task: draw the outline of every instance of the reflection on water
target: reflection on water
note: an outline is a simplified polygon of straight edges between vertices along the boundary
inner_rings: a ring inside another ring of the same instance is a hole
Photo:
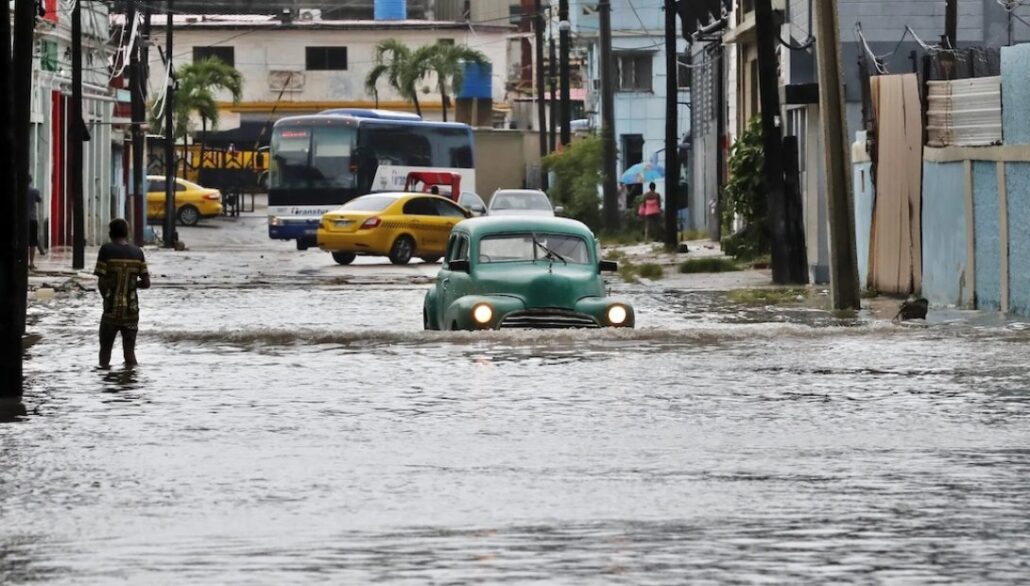
[[[638,331],[449,333],[421,331],[421,287],[332,289],[156,289],[146,296],[137,368],[95,369],[96,298],[85,296],[33,312],[42,341],[31,349],[27,369],[31,413],[0,427],[0,583],[240,583],[341,582],[478,583],[893,582],[1026,583],[1030,558],[1030,392],[1025,359],[1030,330],[1023,323],[947,313],[917,327],[898,327],[865,315],[844,320],[819,311],[726,306],[717,294],[629,293],[642,318]]]

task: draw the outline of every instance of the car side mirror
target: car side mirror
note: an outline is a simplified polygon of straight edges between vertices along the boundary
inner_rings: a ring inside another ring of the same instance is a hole
[[[554,208],[554,211],[555,215],[560,216],[564,215],[565,211],[564,207],[559,205]]]
[[[618,272],[618,263],[614,261],[602,260],[599,264],[599,272]]]
[[[463,272],[468,273],[470,270],[470,264],[469,260],[465,259],[455,260],[449,261],[448,265],[448,269],[452,271],[459,272]]]

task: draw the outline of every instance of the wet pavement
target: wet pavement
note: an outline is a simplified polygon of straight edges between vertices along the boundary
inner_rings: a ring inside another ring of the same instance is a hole
[[[0,583],[8,584],[534,583],[1026,583],[1030,577],[1030,386],[1027,367],[1030,324],[975,312],[935,311],[927,323],[896,327],[877,313],[842,318],[802,305],[783,308],[735,304],[717,290],[719,281],[685,289],[681,281],[610,285],[637,306],[637,331],[440,333],[421,331],[421,302],[436,266],[391,267],[385,260],[361,259],[352,267],[335,266],[328,255],[266,241],[259,217],[180,230],[189,252],[148,251],[156,287],[141,294],[140,368],[96,371],[97,295],[74,289],[30,306],[30,329],[43,337],[28,353],[27,415],[0,425]]]

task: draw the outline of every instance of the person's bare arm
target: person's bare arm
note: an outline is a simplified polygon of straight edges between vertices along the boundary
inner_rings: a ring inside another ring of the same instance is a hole
[[[140,279],[137,286],[141,289],[149,289],[151,286],[151,282],[150,278],[149,273],[145,273],[140,276]]]

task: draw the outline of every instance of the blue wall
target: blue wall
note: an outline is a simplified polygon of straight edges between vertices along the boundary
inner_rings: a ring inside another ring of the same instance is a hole
[[[992,162],[975,161],[973,167],[975,242],[975,278],[977,307],[981,309],[990,309],[997,310],[1001,308],[1001,248],[999,222],[997,164]]]
[[[939,163],[924,162],[922,219],[923,237],[923,294],[932,304],[958,306],[963,302],[964,274],[967,261],[965,203],[965,176],[963,163]]]
[[[1030,167],[1030,163],[1008,163],[1007,168],[1009,259],[1010,311],[1030,317],[1030,228]]]
[[[1030,144],[1030,116],[1027,116],[1027,104],[1030,104],[1030,43],[1008,47],[1003,47],[1001,52],[1003,114],[1003,140],[1006,145],[1019,144]]]

